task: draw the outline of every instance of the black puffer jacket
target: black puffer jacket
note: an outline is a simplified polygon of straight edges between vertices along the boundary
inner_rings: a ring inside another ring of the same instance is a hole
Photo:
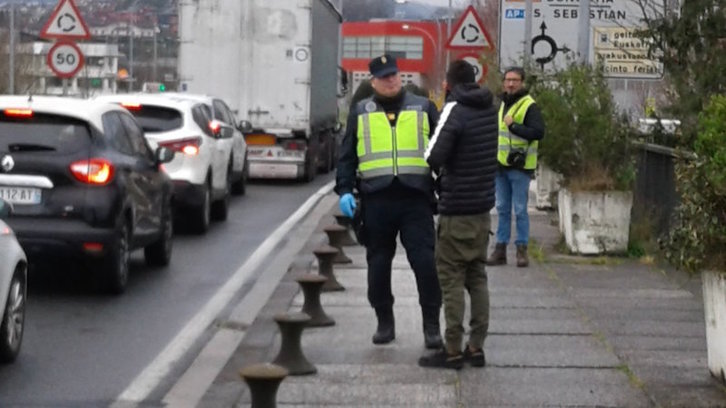
[[[428,163],[439,176],[437,181],[439,197],[438,208],[440,215],[469,215],[489,212],[495,204],[495,177],[498,165],[497,159],[498,139],[498,113],[493,104],[493,97],[490,91],[475,84],[456,85],[451,92],[444,107],[425,156]]]

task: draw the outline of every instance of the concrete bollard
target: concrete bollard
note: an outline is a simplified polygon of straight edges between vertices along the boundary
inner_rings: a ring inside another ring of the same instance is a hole
[[[335,321],[326,314],[322,306],[320,299],[321,290],[327,279],[325,276],[314,274],[306,274],[295,278],[301,287],[304,295],[304,304],[302,308],[302,312],[310,316],[311,320],[308,324],[309,327],[321,327],[334,325]]]
[[[276,395],[280,384],[289,373],[288,370],[281,366],[267,363],[249,365],[241,369],[239,373],[240,377],[246,382],[250,390],[251,396],[251,408],[276,408]]]
[[[333,263],[340,264],[346,264],[353,263],[351,259],[344,254],[342,247],[343,247],[342,243],[346,235],[349,235],[348,230],[344,227],[340,225],[335,224],[324,227],[324,232],[328,235],[329,244],[339,250],[339,252],[333,260]]]
[[[354,246],[358,245],[357,241],[351,236],[352,224],[352,219],[342,214],[334,214],[335,219],[337,224],[345,227],[347,231],[342,241],[342,246]]]
[[[322,245],[313,251],[318,260],[318,267],[319,275],[326,277],[327,279],[322,288],[322,292],[337,291],[341,291],[346,289],[337,281],[333,271],[333,260],[338,253],[338,249],[328,245]]]
[[[272,363],[284,367],[289,371],[289,375],[300,375],[313,374],[317,372],[316,367],[309,362],[302,351],[301,342],[301,338],[303,330],[311,319],[310,316],[304,313],[281,313],[274,317],[279,327],[281,335],[281,346],[278,354]]]

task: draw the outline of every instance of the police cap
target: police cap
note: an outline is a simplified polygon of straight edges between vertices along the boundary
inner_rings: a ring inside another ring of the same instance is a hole
[[[369,64],[369,69],[372,76],[376,78],[380,78],[385,77],[398,72],[397,62],[395,58],[387,54],[386,54],[379,57],[372,59]]]

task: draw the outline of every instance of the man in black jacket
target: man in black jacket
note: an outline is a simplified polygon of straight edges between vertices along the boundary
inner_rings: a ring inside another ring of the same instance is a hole
[[[420,358],[419,365],[429,367],[461,368],[465,359],[473,366],[481,367],[485,365],[483,346],[488,331],[489,311],[489,298],[485,267],[488,236],[490,229],[490,212],[495,202],[495,177],[497,169],[497,118],[492,95],[488,89],[479,87],[475,82],[474,68],[465,61],[459,60],[450,64],[444,84],[448,94],[439,122],[425,155],[427,162],[438,175],[438,200],[439,222],[435,255],[437,269],[442,291],[446,324],[445,337],[445,349]],[[471,300],[470,337],[462,354],[463,329],[465,298],[464,289],[468,290]]]
[[[372,338],[373,344],[385,344],[394,340],[395,334],[393,307],[394,299],[391,288],[391,275],[392,261],[396,251],[396,239],[399,234],[415,276],[423,318],[424,341],[427,348],[439,348],[442,343],[439,325],[441,293],[436,273],[434,255],[435,234],[433,220],[433,185],[431,170],[423,157],[430,131],[436,127],[438,113],[433,102],[403,89],[395,58],[389,55],[384,55],[370,61],[371,83],[374,94],[351,106],[338,165],[336,191],[340,196],[340,210],[352,219],[357,206],[352,192],[356,187],[360,194],[362,219],[364,227],[363,238],[367,250],[368,276],[368,299],[375,311],[378,321],[377,329]]]

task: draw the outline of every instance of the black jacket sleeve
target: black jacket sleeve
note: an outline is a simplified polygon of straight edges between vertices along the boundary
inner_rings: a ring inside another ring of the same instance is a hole
[[[347,121],[346,130],[341,145],[340,153],[337,167],[335,192],[341,196],[347,193],[352,193],[356,185],[356,172],[358,167],[357,144],[357,131],[358,113],[355,105],[352,105]]]
[[[439,122],[430,141],[429,146],[425,154],[425,158],[430,167],[437,173],[444,165],[451,155],[456,145],[457,138],[460,133],[462,125],[453,111],[456,109],[456,102],[450,102],[445,105]]]
[[[536,104],[532,104],[527,110],[523,124],[518,124],[514,123],[509,126],[510,131],[516,135],[531,141],[543,140],[545,132],[545,126],[541,111]]]

